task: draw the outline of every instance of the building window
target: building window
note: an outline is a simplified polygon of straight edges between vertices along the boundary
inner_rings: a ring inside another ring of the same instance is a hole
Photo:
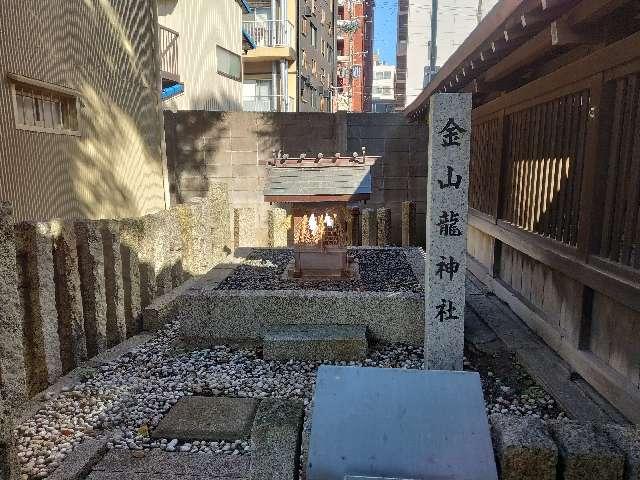
[[[385,79],[391,79],[392,77],[392,72],[390,71],[386,71],[382,73],[384,74],[383,77]]]
[[[316,75],[317,73],[317,63],[316,59],[312,59],[311,64],[311,66],[312,74]]]
[[[15,123],[17,128],[27,130],[40,132],[73,135],[79,135],[78,109],[79,97],[73,90],[19,76],[10,75],[10,82],[13,98]]]
[[[302,34],[306,36],[307,34],[308,36],[309,28],[309,21],[307,18],[303,18],[302,25]]]
[[[326,43],[322,41],[321,42],[321,54],[324,58],[326,55]]]
[[[311,45],[315,47],[317,46],[317,29],[312,23],[311,25]]]
[[[316,89],[311,89],[311,107],[314,108],[318,108],[318,93]]]
[[[306,69],[308,68],[307,63],[307,57],[306,52],[303,48],[301,55],[302,68]]]
[[[238,55],[218,45],[216,49],[217,55],[217,72],[221,75],[240,82],[242,78],[242,70],[241,57]]]

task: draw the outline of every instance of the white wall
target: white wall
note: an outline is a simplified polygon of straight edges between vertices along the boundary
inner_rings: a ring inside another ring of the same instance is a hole
[[[425,69],[429,64],[429,53],[428,44],[431,38],[431,0],[410,0],[408,14],[407,71],[406,104],[407,106],[420,94],[424,87],[424,75]],[[437,66],[441,67],[462,43],[477,25],[478,0],[439,0],[438,13],[437,58]],[[497,0],[482,0],[482,7],[483,15],[486,15],[497,2]]]
[[[236,0],[158,0],[158,15],[160,24],[179,32],[179,69],[180,79],[185,85],[185,93],[163,102],[163,108],[174,110],[187,110],[238,111],[242,110],[242,82],[225,77],[217,73],[216,45],[242,56],[242,9]]]

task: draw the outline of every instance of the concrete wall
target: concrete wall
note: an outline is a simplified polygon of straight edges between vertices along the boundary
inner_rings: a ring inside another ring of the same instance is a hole
[[[371,198],[364,206],[369,208],[390,207],[392,216],[392,242],[401,245],[401,213],[403,201],[411,200],[416,202],[418,243],[424,243],[427,154],[427,126],[420,124],[408,124],[401,114],[381,114],[261,113],[165,112],[167,152],[170,175],[172,203],[181,203],[193,197],[205,194],[213,181],[229,185],[231,208],[244,208],[243,219],[250,212],[250,221],[255,232],[255,246],[266,246],[268,242],[268,214],[269,204],[264,202],[263,193],[267,171],[258,161],[271,159],[273,149],[296,155],[304,152],[315,155],[319,152],[329,155],[336,153],[361,152],[361,147],[365,146],[368,154],[381,156],[372,170],[373,190]]]
[[[61,376],[93,356],[118,344],[141,330],[143,312],[157,298],[170,292],[189,278],[204,274],[228,256],[232,242],[229,218],[228,194],[225,186],[212,185],[209,195],[155,214],[135,218],[95,221],[91,220],[31,222],[16,222],[9,202],[0,202],[0,398],[15,406],[52,384]]]
[[[162,117],[159,105],[159,68],[157,60],[157,28],[155,2],[151,0],[97,1],[69,0],[3,0],[0,18],[0,197],[13,202],[17,219],[126,217],[142,215],[165,208],[161,149]],[[73,89],[80,95],[79,136],[28,131],[16,129],[10,83],[7,75],[11,73]]]
[[[163,102],[163,108],[175,110],[198,110],[235,111],[242,110],[242,81],[237,81],[219,74],[217,70],[217,56],[216,49],[218,45],[242,57],[242,9],[236,0],[158,0],[158,19],[160,24],[178,32],[178,52],[180,81],[185,84],[185,93]]]

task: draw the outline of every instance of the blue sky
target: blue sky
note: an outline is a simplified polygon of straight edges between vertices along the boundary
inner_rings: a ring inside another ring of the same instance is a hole
[[[397,23],[397,0],[376,0],[374,16],[374,50],[379,51],[381,59],[388,64],[395,65],[396,61]]]

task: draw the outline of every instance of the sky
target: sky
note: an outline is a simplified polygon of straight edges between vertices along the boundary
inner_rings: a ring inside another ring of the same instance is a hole
[[[374,16],[374,50],[380,54],[380,58],[386,63],[394,66],[396,62],[397,24],[397,6],[398,0],[376,0]]]

